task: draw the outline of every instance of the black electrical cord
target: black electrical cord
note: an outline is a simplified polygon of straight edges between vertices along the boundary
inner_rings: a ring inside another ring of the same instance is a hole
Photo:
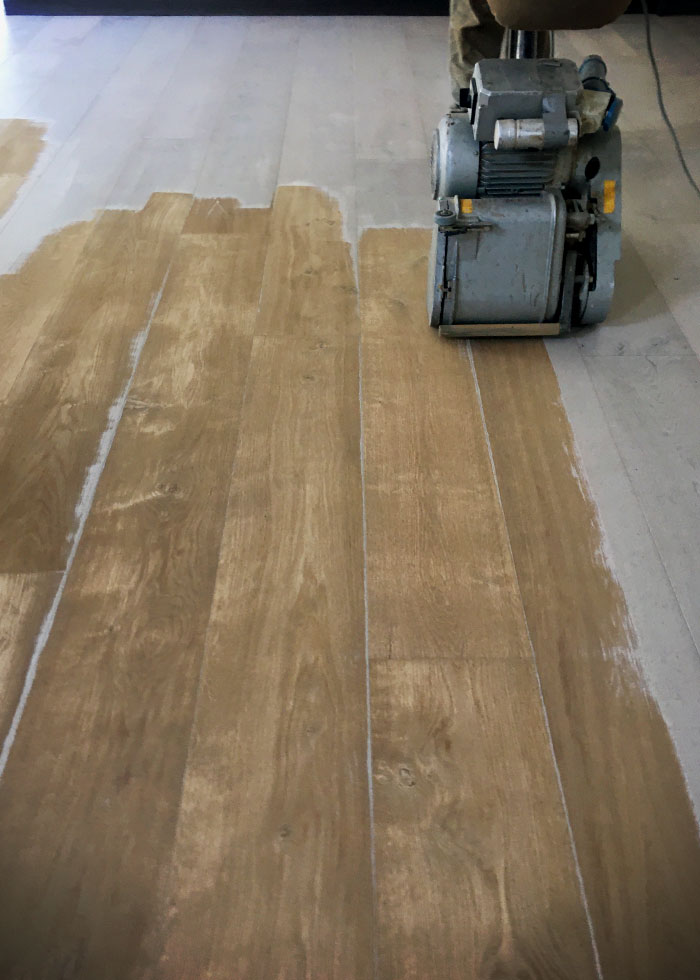
[[[663,98],[661,80],[658,66],[653,48],[651,33],[651,20],[646,0],[641,0],[641,4],[645,18],[647,48],[656,83],[658,105],[663,119],[671,135],[682,168],[693,190],[700,198],[700,187],[691,173],[686,162],[676,131],[668,115]]]

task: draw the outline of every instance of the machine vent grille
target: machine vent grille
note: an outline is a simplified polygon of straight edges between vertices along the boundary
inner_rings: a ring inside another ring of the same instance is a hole
[[[478,196],[499,196],[503,197],[532,195],[540,192],[553,181],[556,158],[556,152],[529,150],[496,151],[493,145],[482,145],[480,157],[478,183]]]

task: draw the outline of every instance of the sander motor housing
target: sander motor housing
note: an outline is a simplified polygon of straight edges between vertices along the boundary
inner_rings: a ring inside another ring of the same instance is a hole
[[[559,334],[604,320],[612,302],[615,263],[619,257],[621,232],[621,141],[616,122],[622,104],[607,84],[607,69],[601,58],[591,55],[578,70],[571,60],[554,58],[509,58],[481,60],[475,67],[469,91],[463,89],[462,105],[453,109],[441,121],[435,133],[432,154],[433,197],[438,201],[431,250],[428,289],[428,310],[431,325],[447,336],[473,336],[502,334]]]

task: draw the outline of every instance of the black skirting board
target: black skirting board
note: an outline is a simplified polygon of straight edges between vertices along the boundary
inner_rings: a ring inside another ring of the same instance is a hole
[[[290,15],[447,15],[450,0],[347,0],[5,0],[6,14],[83,15]],[[671,14],[700,14],[700,0],[649,0],[649,11],[662,15]],[[640,12],[639,0],[633,0],[629,12]]]

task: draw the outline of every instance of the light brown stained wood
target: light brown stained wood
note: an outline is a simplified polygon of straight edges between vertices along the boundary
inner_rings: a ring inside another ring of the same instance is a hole
[[[0,120],[0,215],[7,211],[13,202],[21,186],[29,174],[37,160],[43,147],[45,127],[26,120],[16,119]]]
[[[17,272],[0,276],[0,336],[3,348],[3,357],[0,366],[0,407],[3,413],[7,410],[4,403],[27,358],[49,317],[65,299],[66,284],[70,282],[73,271],[94,226],[92,222],[83,222],[68,227],[46,238],[37,250],[28,258]]]
[[[60,577],[57,573],[44,573],[36,575],[0,575],[0,745],[4,742],[20,695],[28,664],[32,655],[35,640],[45,614],[48,609]]]
[[[149,965],[143,941],[157,914],[159,889],[170,859],[222,531],[248,357],[263,264],[265,219],[257,214],[257,235],[183,235],[137,373],[0,789],[0,975],[4,980],[109,979],[142,978]],[[156,223],[143,243],[157,251],[163,233]],[[150,280],[153,268],[144,261],[141,274]],[[133,291],[144,290],[134,271]]]
[[[262,307],[269,310],[268,287],[280,298],[281,309],[298,311],[282,337],[255,336],[188,767],[185,779],[171,884],[163,903],[164,953],[156,974],[160,980],[201,977],[243,980],[369,980],[372,976],[372,902],[366,749],[361,490],[357,351],[358,321],[348,247],[321,249],[316,235],[340,245],[340,214],[319,192],[279,189],[274,207]],[[286,232],[279,209],[324,261],[317,279],[343,283],[347,304],[333,329],[333,343],[321,339],[329,323],[324,290],[310,291],[308,278],[290,275],[300,242],[278,240]],[[302,225],[315,208],[328,216],[324,222]],[[270,330],[269,313],[258,324]]]
[[[462,345],[445,342],[427,329],[423,296],[428,245],[424,231],[367,231],[360,244],[363,397],[374,783],[379,977],[406,980],[525,980],[594,978],[593,951],[545,723],[526,627],[474,383]]]
[[[671,739],[656,704],[650,698],[630,653],[633,648],[624,597],[605,563],[597,515],[580,475],[571,431],[562,404],[554,371],[541,341],[493,342],[473,342],[474,357],[513,553],[538,666],[605,977],[657,980],[662,977],[695,980],[700,974],[700,849],[695,822]]]
[[[129,377],[132,342],[147,325],[151,309],[162,284],[178,237],[192,200],[184,195],[154,195],[142,212],[109,211],[99,217],[58,306],[47,322],[7,397],[0,426],[0,571],[25,572],[61,569],[64,565],[75,520],[74,513],[88,465],[92,463],[112,405]]]
[[[200,233],[213,234],[240,231],[242,214],[237,199],[208,198],[194,200],[183,229],[183,233]]]
[[[528,661],[531,657],[503,519],[492,474],[475,388],[470,379],[463,346],[443,342],[435,332],[426,329],[422,296],[426,237],[416,230],[368,231],[362,238],[361,263],[363,390],[367,429],[365,447],[369,545],[367,556],[371,606],[370,641],[373,659],[499,657]]]
[[[277,189],[273,211],[270,245],[266,264],[260,314],[256,331],[257,336],[315,336],[327,343],[334,343],[343,339],[356,314],[356,287],[349,245],[343,241],[339,213],[328,197],[315,188],[290,186]]]

